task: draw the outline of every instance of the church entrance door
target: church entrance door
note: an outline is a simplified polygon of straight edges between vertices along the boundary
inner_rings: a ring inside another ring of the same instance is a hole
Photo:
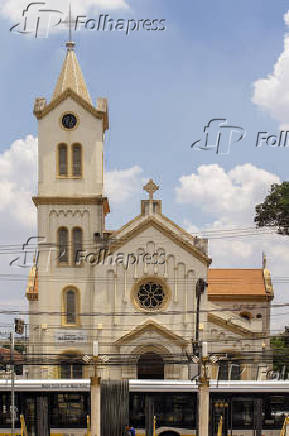
[[[140,357],[138,361],[138,379],[164,379],[164,362],[163,358],[159,355],[155,353],[151,352],[147,352]]]

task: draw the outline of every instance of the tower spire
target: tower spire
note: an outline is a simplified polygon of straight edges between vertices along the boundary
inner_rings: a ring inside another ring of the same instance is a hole
[[[62,93],[68,89],[70,89],[83,99],[87,101],[92,106],[92,101],[88,91],[86,83],[84,78],[74,50],[75,44],[72,40],[72,25],[73,25],[71,4],[69,4],[68,26],[69,30],[67,44],[66,42],[67,52],[66,57],[63,64],[62,70],[58,78],[57,82],[52,99],[53,100],[60,96]]]

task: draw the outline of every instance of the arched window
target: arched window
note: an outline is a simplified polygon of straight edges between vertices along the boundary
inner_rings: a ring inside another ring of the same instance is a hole
[[[80,250],[81,252],[82,250],[82,229],[78,227],[74,227],[72,233],[73,253],[73,263],[76,264],[80,264],[79,261]]]
[[[68,252],[68,229],[65,227],[60,227],[58,230],[58,262],[61,263],[68,263],[68,257],[69,259]]]
[[[72,176],[75,177],[81,177],[82,175],[82,152],[81,145],[79,144],[73,144],[72,147]]]
[[[58,176],[63,177],[67,177],[68,175],[68,158],[67,145],[65,144],[59,144],[58,147]]]
[[[163,358],[159,355],[152,352],[148,352],[142,355],[141,355],[138,361],[138,379],[164,379],[164,363]]]
[[[76,325],[77,323],[77,292],[75,288],[66,288],[64,292],[64,308],[65,324],[68,325]]]

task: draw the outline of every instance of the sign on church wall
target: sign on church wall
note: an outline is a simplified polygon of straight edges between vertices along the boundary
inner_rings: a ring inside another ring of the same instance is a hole
[[[60,330],[55,332],[55,341],[61,343],[66,343],[83,342],[87,342],[88,338],[87,333],[80,330]]]

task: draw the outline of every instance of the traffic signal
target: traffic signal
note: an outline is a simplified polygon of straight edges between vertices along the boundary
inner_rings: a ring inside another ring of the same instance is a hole
[[[15,319],[14,321],[15,329],[15,333],[21,335],[23,335],[24,331],[24,320],[20,319]]]
[[[200,296],[203,292],[204,294],[205,289],[208,285],[205,281],[204,279],[200,278],[199,278],[196,285],[196,292],[197,296]]]

